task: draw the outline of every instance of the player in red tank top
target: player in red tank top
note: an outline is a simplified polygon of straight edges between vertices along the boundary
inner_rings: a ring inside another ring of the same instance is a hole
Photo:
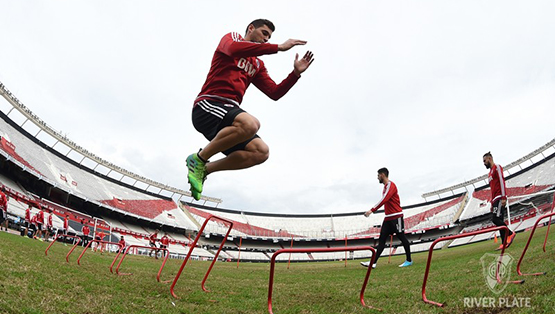
[[[219,171],[245,169],[265,162],[270,154],[267,144],[256,134],[260,127],[260,121],[239,107],[246,90],[251,83],[273,100],[277,100],[287,93],[313,61],[313,54],[309,51],[300,59],[296,54],[293,70],[280,84],[276,84],[268,74],[263,61],[258,56],[286,51],[298,45],[304,45],[307,41],[290,39],[279,45],[267,43],[275,29],[272,22],[259,18],[248,25],[244,38],[238,33],[228,33],[222,38],[214,54],[210,71],[193,108],[192,117],[194,127],[211,142],[198,152],[187,157],[188,175],[192,196],[198,200],[201,196],[204,181],[207,175]],[[219,160],[208,163],[209,158],[220,152],[227,156]]]

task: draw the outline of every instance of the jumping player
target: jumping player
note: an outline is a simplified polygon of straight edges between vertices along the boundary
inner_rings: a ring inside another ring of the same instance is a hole
[[[495,164],[491,152],[488,152],[483,155],[483,162],[485,167],[490,170],[488,176],[489,185],[491,190],[491,206],[490,211],[492,214],[492,222],[497,226],[507,226],[504,220],[504,212],[506,208],[506,204],[507,198],[505,180],[502,166]],[[516,235],[513,231],[509,230],[510,231],[505,244],[505,230],[499,230],[501,238],[503,242],[496,250],[502,250],[504,245],[506,249],[511,245]]]
[[[364,214],[367,217],[383,206],[385,207],[385,217],[381,228],[375,261],[371,268],[376,268],[377,262],[385,247],[387,238],[392,234],[396,234],[405,249],[406,261],[398,267],[404,267],[411,266],[413,263],[411,258],[410,245],[404,233],[404,224],[403,215],[397,188],[395,184],[388,178],[389,172],[387,168],[382,168],[378,170],[378,179],[380,183],[384,185],[382,196],[382,198],[378,204]],[[361,266],[370,267],[370,261],[368,262],[361,262]]]
[[[219,171],[245,169],[265,162],[269,156],[269,147],[257,134],[260,127],[259,120],[240,108],[245,91],[251,83],[273,100],[278,100],[288,92],[314,60],[312,52],[307,51],[301,60],[296,53],[293,65],[293,70],[280,84],[276,84],[269,76],[263,61],[257,57],[288,50],[295,46],[307,44],[305,40],[289,39],[280,45],[267,43],[275,29],[271,20],[257,19],[249,24],[244,37],[235,32],[227,33],[221,40],[214,54],[211,67],[200,93],[195,100],[192,112],[192,121],[196,130],[211,142],[198,152],[187,157],[188,177],[191,193],[196,200],[200,199],[205,179],[208,174]],[[208,163],[209,159],[220,151],[227,157]]]

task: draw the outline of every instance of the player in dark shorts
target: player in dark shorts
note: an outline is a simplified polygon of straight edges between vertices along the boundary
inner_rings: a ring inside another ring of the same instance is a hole
[[[149,245],[152,247],[157,248],[156,241],[157,243],[157,235],[159,232],[159,230],[155,230],[155,232],[149,236]],[[158,250],[152,249],[148,256],[152,257],[153,252],[155,254],[155,258],[158,259]]]
[[[383,206],[385,207],[385,214],[380,233],[375,259],[372,268],[375,268],[378,260],[385,247],[387,238],[391,235],[396,234],[405,249],[406,261],[398,267],[407,267],[413,264],[411,257],[410,245],[405,235],[403,215],[397,188],[395,184],[388,178],[389,172],[387,168],[382,168],[378,170],[378,181],[385,186],[382,193],[382,199],[371,209],[364,214],[367,217]],[[370,262],[360,262],[363,266],[368,267],[370,266]]]
[[[269,156],[269,147],[257,134],[260,125],[260,121],[240,108],[244,93],[251,83],[273,100],[277,100],[288,92],[314,60],[312,52],[308,51],[301,59],[296,54],[293,70],[280,84],[276,84],[270,77],[262,60],[258,56],[276,53],[280,51],[286,51],[298,45],[306,44],[305,40],[290,39],[279,45],[267,43],[275,29],[271,20],[257,19],[248,25],[244,38],[239,33],[233,32],[226,34],[221,40],[213,56],[211,67],[206,80],[194,104],[192,114],[193,126],[211,142],[198,152],[187,156],[188,178],[192,195],[198,201],[203,191],[203,184],[208,174],[219,171],[245,169],[265,162]],[[221,151],[227,157],[208,163],[210,158]]]
[[[8,198],[6,194],[6,190],[3,186],[0,192],[0,226],[4,227],[6,232],[7,230],[8,232],[8,211],[7,213],[8,207]]]
[[[488,179],[491,192],[491,206],[490,210],[493,223],[497,226],[507,226],[504,220],[504,213],[506,210],[506,203],[507,199],[505,179],[502,166],[494,163],[491,151],[483,155],[483,162],[485,167],[490,170],[488,174]],[[505,234],[505,230],[499,230],[502,242],[502,244],[496,249],[500,251],[503,247],[508,248],[514,240],[516,233],[510,230],[508,235]],[[507,239],[505,239],[506,235]]]

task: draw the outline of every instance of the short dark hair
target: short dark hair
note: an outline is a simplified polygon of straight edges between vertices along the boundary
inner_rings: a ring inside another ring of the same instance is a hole
[[[492,157],[492,156],[491,152],[488,152],[484,154],[483,157]]]
[[[273,32],[275,31],[275,27],[273,23],[270,21],[266,19],[257,19],[253,21],[247,26],[246,32],[248,31],[248,27],[251,25],[252,25],[256,28],[260,27],[264,25],[265,25]]]
[[[378,171],[378,174],[384,174],[387,178],[389,174],[389,173],[388,169],[384,167],[382,169],[381,167]]]

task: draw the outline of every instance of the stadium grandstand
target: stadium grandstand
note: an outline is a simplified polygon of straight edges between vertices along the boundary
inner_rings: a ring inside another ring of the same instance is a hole
[[[334,247],[349,245],[376,245],[384,213],[382,209],[368,219],[361,219],[362,213],[315,214],[303,215],[259,213],[220,208],[221,199],[204,196],[196,203],[188,192],[148,179],[117,166],[89,152],[55,130],[34,114],[0,82],[0,93],[4,99],[0,105],[0,185],[5,188],[9,197],[8,208],[10,227],[15,230],[21,230],[26,208],[31,204],[33,213],[38,211],[39,206],[54,212],[53,229],[60,229],[66,216],[70,219],[69,234],[80,235],[83,224],[89,225],[94,234],[100,230],[108,236],[104,239],[116,242],[122,234],[126,237],[128,244],[148,246],[148,236],[158,230],[169,235],[171,258],[182,258],[189,252],[192,241],[207,218],[212,214],[234,222],[234,226],[219,259],[269,262],[272,252],[287,247],[305,248]],[[439,237],[477,230],[491,226],[487,216],[489,189],[487,177],[483,176],[443,189],[424,194],[424,202],[404,207],[405,226],[412,251],[417,252],[429,249],[433,241]],[[511,211],[508,222],[513,230],[519,232],[531,227],[537,217],[549,210],[555,188],[555,139],[505,167],[508,196],[517,198],[509,202]],[[193,254],[193,258],[210,260],[226,233],[228,227],[218,221],[209,221]],[[338,260],[346,258],[344,252],[313,255],[305,253],[291,257],[293,261]],[[462,245],[493,238],[491,233],[440,244],[437,248]],[[404,254],[403,249],[399,242],[392,242],[383,254]],[[369,251],[349,252],[348,259],[367,258]],[[135,254],[148,254],[148,250],[135,250]],[[287,254],[281,254],[280,260],[288,259]]]

